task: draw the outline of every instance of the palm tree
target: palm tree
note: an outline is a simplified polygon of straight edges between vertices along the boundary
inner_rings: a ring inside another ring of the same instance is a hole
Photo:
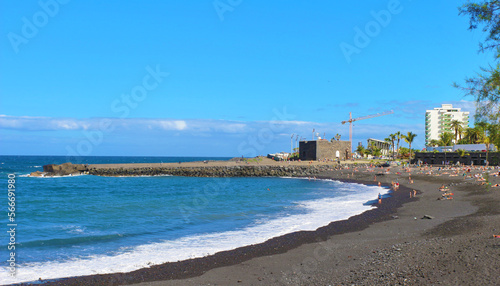
[[[452,145],[453,135],[451,132],[445,132],[441,134],[440,134],[439,138],[440,138],[438,142],[439,142],[438,146],[450,146]]]
[[[402,139],[404,135],[399,131],[397,131],[394,135],[396,136],[397,142],[397,157],[399,157],[399,149],[400,139]]]
[[[390,148],[392,148],[393,141],[392,141],[390,137],[388,137],[384,139],[386,143],[387,142],[389,145],[390,143]],[[388,155],[387,153],[386,155]]]
[[[490,124],[488,131],[489,131],[489,135],[491,143],[492,144],[499,150],[500,150],[500,124]]]
[[[478,139],[481,140],[478,142],[485,144],[486,148],[486,161],[488,161],[489,150],[491,142],[493,141],[494,137],[495,134],[491,134],[496,132],[494,127],[492,131],[491,124],[490,124],[486,122],[478,122],[475,127],[482,131],[482,138]]]
[[[466,150],[462,149],[458,149],[457,151],[456,149],[457,154],[461,157],[463,157],[467,154]]]
[[[434,147],[439,146],[440,144],[439,140],[433,139],[432,138],[429,142],[429,146]]]
[[[486,133],[489,128],[489,123],[482,121],[483,122],[479,122],[475,123],[475,128],[476,128],[482,132],[482,136],[483,138],[486,137]]]
[[[457,136],[460,135],[460,140],[461,138],[461,133],[463,130],[462,122],[458,120],[453,120],[452,122],[451,120],[450,127],[454,130],[455,136],[455,143],[459,142]]]
[[[459,149],[455,151],[457,152],[457,153],[460,157],[460,159],[466,156],[471,155],[465,151],[467,150],[461,149]]]
[[[380,148],[374,147],[374,149],[372,149],[372,155],[376,157],[378,157],[382,155],[382,153]]]
[[[408,132],[407,135],[403,135],[404,140],[409,144],[409,150],[410,154],[409,161],[411,161],[412,153],[412,151],[411,146],[414,139],[414,138],[418,135],[411,132]]]
[[[490,146],[490,139],[489,137],[485,137],[483,140],[484,145],[485,143],[486,149],[486,161],[488,161],[489,150]]]
[[[401,158],[405,158],[407,155],[409,159],[410,154],[410,150],[408,148],[401,146],[400,150],[400,154]]]
[[[375,143],[373,142],[372,141],[369,147],[368,145],[368,149],[371,151],[369,153],[374,156],[378,157],[378,156],[382,155],[381,150],[380,148],[377,148]]]
[[[469,144],[474,144],[478,142],[482,136],[482,132],[477,128],[467,128],[465,131],[465,137],[467,140]]]
[[[358,148],[357,146],[356,152],[362,156],[363,158],[364,156],[364,155],[366,151],[366,150],[362,145],[358,145]]]
[[[394,161],[395,145],[396,135],[394,134],[390,134],[389,137],[391,140],[393,154],[392,156]]]

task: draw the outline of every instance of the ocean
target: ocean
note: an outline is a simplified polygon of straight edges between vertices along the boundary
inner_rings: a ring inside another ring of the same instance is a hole
[[[102,177],[89,175],[45,178],[26,176],[31,172],[39,170],[46,164],[60,164],[66,162],[66,156],[0,156],[0,174],[4,188],[2,201],[5,211],[0,216],[0,222],[3,227],[0,244],[0,284],[5,284],[86,275],[131,271],[157,264],[205,256],[221,251],[263,242],[274,237],[301,230],[314,230],[333,221],[345,219],[373,208],[367,202],[376,199],[379,193],[385,194],[388,190],[380,187],[326,180],[311,180],[300,178],[202,178],[165,176],[143,177]],[[213,160],[226,160],[230,158],[188,157],[80,157],[78,163],[100,164],[109,163],[159,163]],[[15,198],[15,209],[7,210],[9,206],[8,187]],[[15,276],[11,276],[10,262],[11,252],[15,253]],[[9,213],[15,215],[14,221],[9,221]],[[12,237],[13,232],[15,249],[12,251]],[[15,176],[13,183],[9,187],[9,179]]]

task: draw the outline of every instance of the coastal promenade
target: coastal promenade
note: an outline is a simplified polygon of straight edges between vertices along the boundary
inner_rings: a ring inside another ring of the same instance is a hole
[[[380,202],[372,202],[374,208],[361,214],[342,221],[333,222],[314,231],[301,231],[274,238],[260,244],[247,246],[201,258],[157,265],[131,272],[79,277],[57,281],[46,285],[131,285],[151,286],[162,285],[437,285],[498,285],[498,271],[500,263],[500,187],[494,187],[500,183],[499,169],[479,167],[387,167],[383,168],[366,165],[345,164],[335,169],[322,171],[317,178],[340,180],[346,182],[369,184],[379,184],[390,187],[399,182],[399,187]],[[308,167],[309,162],[300,162]]]

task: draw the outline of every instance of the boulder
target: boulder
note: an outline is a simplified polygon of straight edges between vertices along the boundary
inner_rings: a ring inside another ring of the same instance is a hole
[[[42,177],[46,174],[45,173],[38,171],[30,173],[30,177]]]
[[[73,164],[68,162],[60,165],[52,164],[43,166],[43,170],[50,176],[63,176],[73,174],[80,174],[85,172],[89,170],[87,168],[85,165],[81,164]]]

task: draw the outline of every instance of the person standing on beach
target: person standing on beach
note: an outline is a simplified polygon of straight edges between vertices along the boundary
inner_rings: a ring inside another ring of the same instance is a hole
[[[382,202],[382,198],[380,192],[378,195],[378,204],[380,205]]]

